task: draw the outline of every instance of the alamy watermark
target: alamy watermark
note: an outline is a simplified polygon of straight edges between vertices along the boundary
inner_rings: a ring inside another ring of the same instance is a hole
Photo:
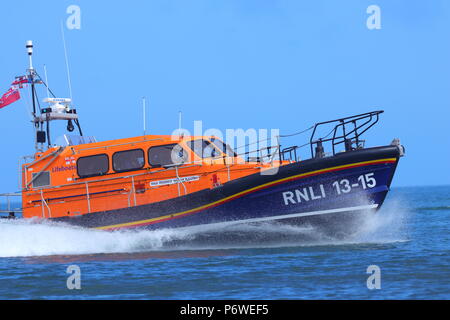
[[[66,284],[68,290],[81,290],[81,270],[79,266],[77,265],[71,265],[67,267],[66,272],[66,273],[71,275],[67,278]]]
[[[70,30],[80,30],[81,28],[81,8],[77,5],[71,5],[67,7],[66,12],[69,15],[66,20],[66,27]]]
[[[381,270],[379,266],[375,265],[369,265],[365,273],[370,274],[366,282],[367,287],[369,290],[373,290],[377,289],[377,290],[381,289]]]
[[[370,30],[377,30],[381,29],[381,8],[377,5],[371,5],[367,8],[366,13],[370,15],[367,19],[366,24],[367,28]]]

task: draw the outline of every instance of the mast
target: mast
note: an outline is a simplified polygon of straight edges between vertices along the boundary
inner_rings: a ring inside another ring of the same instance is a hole
[[[56,120],[67,120],[67,131],[72,132],[74,129],[73,123],[74,121],[79,130],[80,136],[84,136],[83,135],[76,110],[71,108],[72,98],[56,98],[48,87],[48,84],[43,82],[41,78],[34,68],[32,59],[33,51],[33,45],[32,41],[27,41],[26,44],[27,51],[29,58],[29,67],[27,71],[28,75],[28,83],[31,83],[31,90],[33,109],[33,113],[32,113],[35,132],[35,147],[36,153],[43,152],[44,145],[47,141],[47,147],[51,149],[50,122]],[[47,98],[43,101],[49,104],[49,107],[40,109],[40,113],[38,116],[36,108],[37,99],[35,84],[44,83],[47,89]],[[46,129],[43,128],[44,122],[46,123]],[[49,97],[49,91],[52,94],[52,98]]]
[[[36,106],[35,83],[35,71],[33,67],[33,58],[32,60],[33,52],[33,42],[29,39],[26,43],[26,46],[27,52],[29,59],[29,67],[27,71],[28,73],[28,77],[29,81],[31,84],[31,97],[32,101],[33,113],[32,113],[35,130],[35,134],[36,138],[35,146],[36,152],[43,151],[39,148],[39,144],[42,139],[42,134],[39,133],[39,124],[41,124],[37,121],[36,110]]]

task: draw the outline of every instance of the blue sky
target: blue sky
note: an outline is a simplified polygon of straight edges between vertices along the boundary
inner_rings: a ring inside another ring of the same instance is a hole
[[[14,77],[25,73],[28,64],[24,46],[26,40],[33,39],[35,46],[34,66],[43,74],[43,64],[47,65],[50,86],[58,96],[68,96],[60,23],[68,18],[66,8],[73,3],[81,8],[81,30],[65,30],[71,70],[74,102],[79,112],[85,133],[101,140],[120,138],[142,134],[141,96],[148,97],[148,131],[157,134],[170,134],[178,125],[178,111],[183,110],[183,125],[191,130],[193,120],[202,120],[205,128],[278,128],[285,134],[297,131],[319,121],[379,109],[385,110],[380,123],[366,137],[370,146],[389,144],[397,136],[406,147],[407,155],[401,162],[393,186],[450,184],[450,2],[445,0],[419,1],[408,0],[286,1],[227,0],[91,1],[26,1],[21,7],[12,2],[2,3],[0,66],[0,90],[6,92]],[[24,99],[0,110],[1,167],[0,193],[18,190],[18,157],[33,153],[33,131]],[[381,8],[381,30],[368,30],[366,8],[373,3]],[[46,97],[43,89],[39,97]],[[300,145],[301,141],[288,141]]]

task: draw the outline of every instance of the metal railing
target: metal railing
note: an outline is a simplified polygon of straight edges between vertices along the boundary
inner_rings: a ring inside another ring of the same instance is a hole
[[[9,217],[16,217],[14,216],[18,213],[22,213],[22,208],[18,208],[12,207],[11,202],[11,198],[20,197],[23,195],[20,193],[3,193],[1,194],[0,195],[1,202],[0,211],[0,217],[5,217],[3,216],[8,213]],[[6,206],[4,206],[4,202],[2,201],[6,201]]]
[[[312,134],[308,142],[300,146],[293,146],[285,148],[281,150],[281,159],[295,162],[299,161],[298,152],[301,148],[309,146],[310,150],[311,158],[320,158],[331,155],[336,155],[337,152],[336,147],[343,143],[345,152],[364,148],[365,140],[361,140],[361,136],[376,124],[379,120],[379,115],[385,111],[375,111],[366,113],[327,121],[317,123],[308,129],[296,134],[281,136],[279,137],[287,137],[294,136],[312,130]],[[323,128],[328,129],[328,133],[322,136],[318,137],[318,131]],[[331,145],[331,150],[325,150],[325,144]]]
[[[336,155],[336,146],[343,144],[345,145],[345,151],[349,151],[357,149],[364,148],[364,141],[359,138],[379,121],[379,115],[385,111],[379,110],[381,111],[374,111],[353,116],[322,122],[315,124],[310,140],[311,156],[314,157],[320,157],[323,152],[323,143],[331,142],[333,155]],[[318,138],[314,137],[318,128],[326,126],[327,125],[334,125],[331,131],[325,136]],[[313,150],[314,145],[316,145],[316,151]],[[331,135],[332,133],[332,137],[328,137]]]

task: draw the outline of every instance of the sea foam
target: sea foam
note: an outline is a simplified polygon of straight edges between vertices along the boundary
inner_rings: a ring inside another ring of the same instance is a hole
[[[409,211],[398,201],[393,200],[384,206],[379,212],[366,215],[348,237],[337,239],[329,236],[310,226],[296,226],[272,222],[267,222],[256,224],[242,224],[226,226],[199,226],[188,229],[134,230],[124,230],[112,232],[81,228],[54,222],[34,220],[0,220],[0,257],[19,257],[65,255],[76,255],[114,253],[125,253],[176,250],[250,248],[296,246],[335,245],[362,243],[383,243],[403,241],[407,240],[406,220],[409,216]]]

